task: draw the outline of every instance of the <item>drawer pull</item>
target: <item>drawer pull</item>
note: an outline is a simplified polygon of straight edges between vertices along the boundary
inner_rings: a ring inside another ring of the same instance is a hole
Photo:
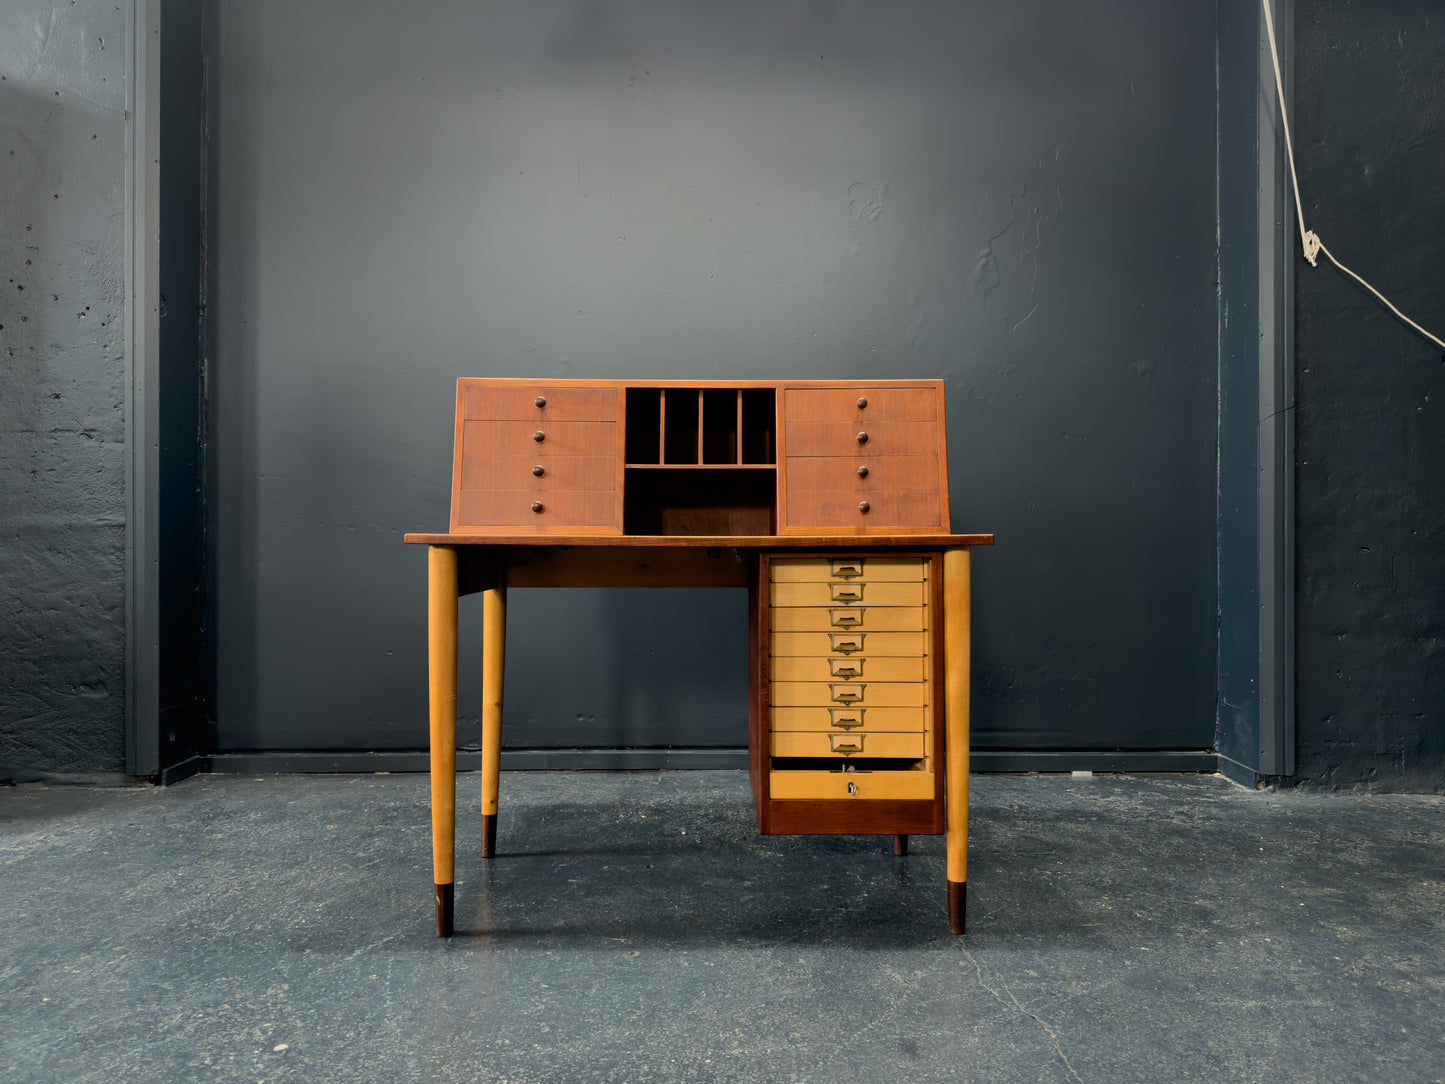
[[[830,559],[830,570],[832,576],[844,579],[854,578],[863,574],[864,558],[856,559]]]
[[[863,601],[864,583],[843,583],[830,583],[832,601],[846,603]]]
[[[847,731],[858,728],[864,725],[864,717],[867,709],[860,707],[856,708],[829,708],[830,718],[830,724],[834,727]]]
[[[866,397],[858,397],[856,406],[857,404],[858,409],[865,409],[869,403]]]
[[[856,704],[863,699],[866,688],[866,684],[837,684],[829,683],[830,696],[833,701],[846,704]]]
[[[857,433],[856,439],[859,444],[866,444],[869,438],[867,432],[861,431]]]
[[[866,501],[860,501],[858,505],[858,509],[860,513],[867,514],[870,510],[870,504]]]
[[[864,645],[865,633],[849,634],[829,633],[831,650],[844,655],[850,655],[862,651]]]
[[[532,512],[540,514],[544,511],[544,505],[540,502],[532,502],[531,507]]]
[[[866,736],[862,734],[856,735],[837,735],[829,734],[830,752],[847,756],[863,752]]]
[[[865,609],[829,609],[830,622],[833,626],[843,628],[852,628],[862,624],[864,619]]]
[[[856,473],[861,478],[866,478],[869,474],[869,468],[865,465],[860,465],[857,469]]]
[[[534,432],[533,437],[534,442],[542,443],[545,439],[545,435],[543,431],[539,430]]]
[[[534,401],[535,406],[540,409],[546,407],[546,400],[544,396],[538,396]]]
[[[831,676],[852,680],[862,676],[865,660],[861,658],[853,659],[835,659],[829,658],[829,663]]]
[[[545,468],[539,464],[532,467],[532,474],[537,477],[542,477],[545,473]]]

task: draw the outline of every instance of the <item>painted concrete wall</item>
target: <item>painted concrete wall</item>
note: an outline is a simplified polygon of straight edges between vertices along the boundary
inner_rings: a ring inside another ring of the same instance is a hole
[[[1398,321],[1322,258],[1318,271],[1300,262],[1297,281],[1299,609],[1298,642],[1298,779],[1304,783],[1410,790],[1445,789],[1445,353]],[[1384,6],[1332,0],[1296,0],[1297,141],[1306,223],[1345,262],[1436,335],[1445,337],[1445,16],[1435,0],[1401,0]]]
[[[48,0],[7,0],[0,8],[0,778],[117,773],[124,770],[124,493],[123,222],[127,12],[119,4],[56,4]]]
[[[424,742],[424,555],[403,548],[400,534],[446,524],[454,379],[460,375],[663,377],[944,377],[948,380],[953,526],[998,532],[998,548],[978,554],[976,741],[990,747],[1207,748],[1214,736],[1215,243],[1213,4],[649,3],[350,2],[339,20],[333,6],[257,0],[217,8],[213,266],[217,718],[227,748],[415,748]],[[509,745],[742,745],[745,739],[745,613],[740,596],[614,592],[514,593],[508,665]],[[477,741],[478,689],[462,688],[462,741]],[[462,645],[476,650],[474,605]]]

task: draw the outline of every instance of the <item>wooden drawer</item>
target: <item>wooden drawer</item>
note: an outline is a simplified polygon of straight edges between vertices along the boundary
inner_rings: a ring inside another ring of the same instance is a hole
[[[921,707],[927,703],[927,685],[923,683],[855,682],[798,682],[773,680],[770,687],[770,702],[775,707],[802,707],[806,706]]]
[[[793,457],[857,457],[861,452],[870,457],[939,455],[939,429],[934,422],[892,422],[876,423],[824,422],[795,422],[790,420],[785,426],[786,452],[789,470]]]
[[[771,730],[778,731],[841,732],[863,729],[873,732],[924,732],[928,725],[927,708],[855,707],[773,707],[771,713]]]
[[[773,583],[812,582],[834,579],[863,579],[870,582],[921,581],[925,577],[926,563],[922,557],[884,557],[860,556],[844,558],[778,558],[770,561],[770,577]]]
[[[925,604],[925,585],[921,582],[884,582],[870,583],[865,579],[860,579],[819,582],[773,582],[770,593],[771,603],[775,607],[798,606],[921,606]]]
[[[854,681],[922,682],[925,678],[925,659],[918,657],[867,657],[860,655],[831,655],[825,658],[801,657],[776,657],[770,664],[770,678],[774,681]]]
[[[617,497],[612,491],[558,491],[545,493],[513,490],[462,490],[460,494],[459,527],[490,526],[555,527],[578,526],[611,526],[617,523]],[[540,510],[534,510],[533,504],[541,505]]]
[[[927,649],[927,634],[922,631],[894,632],[866,632],[854,630],[838,630],[826,632],[772,632],[769,652],[774,656],[850,656],[860,654],[883,657],[902,656],[922,656]]]
[[[856,493],[798,491],[789,486],[787,494],[787,518],[790,525],[847,528],[876,528],[889,527],[919,530],[942,529],[941,508],[938,492],[925,490],[899,491],[861,497]]]
[[[856,494],[856,499],[873,499],[875,495],[906,491],[930,491],[936,494],[941,487],[937,455],[871,455],[861,448],[851,456],[788,456],[786,472],[789,490],[810,491],[832,491]],[[867,473],[860,476],[859,469]]]
[[[773,732],[771,740],[771,755],[783,757],[836,757],[843,759],[854,756],[920,759],[925,756],[925,739],[922,733],[904,733],[856,731],[845,733]]]
[[[856,387],[844,389],[799,388],[786,390],[784,394],[785,416],[788,422],[801,421],[935,421],[938,396],[935,390],[923,388],[894,388]],[[860,399],[866,404],[860,407]]]
[[[462,491],[487,489],[524,490],[543,492],[567,490],[578,491],[616,491],[617,462],[615,458],[602,456],[558,456],[538,454],[534,455],[467,455],[463,457],[461,487]],[[543,472],[539,475],[534,472],[539,466]]]
[[[612,422],[554,421],[469,421],[464,422],[463,455],[495,455],[606,456],[615,457],[617,453],[617,426]]]
[[[618,392],[615,388],[606,388],[473,384],[465,387],[463,394],[463,417],[467,419],[506,420],[527,420],[539,423],[552,420],[616,421]],[[543,400],[543,406],[537,406],[537,399]]]
[[[855,772],[793,771],[782,770],[770,772],[769,786],[771,799],[934,799],[934,774],[922,771],[885,771]]]
[[[926,629],[923,607],[907,607],[841,606],[837,607],[784,607],[771,609],[771,628],[776,632],[826,632],[832,630],[874,632],[902,632]]]

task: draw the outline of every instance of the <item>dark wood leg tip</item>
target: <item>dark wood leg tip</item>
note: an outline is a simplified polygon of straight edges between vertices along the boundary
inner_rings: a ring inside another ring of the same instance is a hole
[[[906,856],[908,853],[908,847],[909,837],[905,834],[895,834],[893,838],[893,852],[895,856]]]
[[[489,859],[495,857],[496,847],[497,814],[482,814],[482,856]]]
[[[949,881],[947,885],[948,891],[948,900],[947,904],[949,928],[950,933],[960,935],[966,933],[966,882],[959,882]]]
[[[435,884],[435,901],[437,937],[452,937],[454,930],[454,884]]]

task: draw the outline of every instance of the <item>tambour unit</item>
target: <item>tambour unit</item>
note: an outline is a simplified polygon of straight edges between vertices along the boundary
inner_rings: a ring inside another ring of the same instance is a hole
[[[943,702],[939,692],[942,653],[941,580],[936,553],[763,554],[755,600],[755,666],[750,767],[759,827],[764,833],[937,834],[944,831]]]

